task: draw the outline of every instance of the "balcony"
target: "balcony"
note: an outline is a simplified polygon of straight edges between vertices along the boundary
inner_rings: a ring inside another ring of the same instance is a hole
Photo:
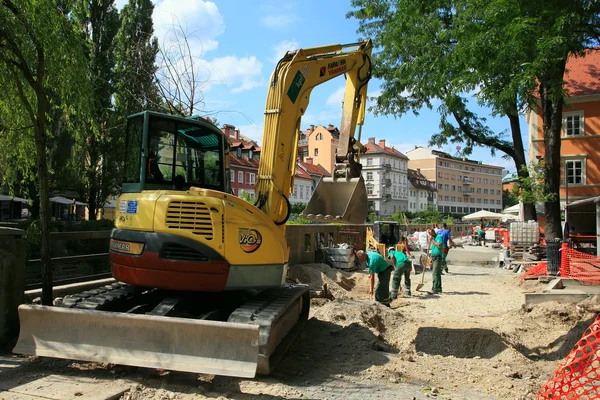
[[[383,194],[382,197],[383,201],[390,201],[392,197],[392,195],[390,194]]]
[[[464,197],[465,196],[470,196],[474,194],[474,192],[470,191],[466,191],[462,193]]]
[[[387,178],[383,178],[385,179],[381,179],[381,185],[387,187],[391,186],[392,182],[391,179]]]
[[[466,185],[470,185],[474,183],[474,179],[472,178],[464,178],[463,180],[463,184]]]
[[[383,165],[382,163],[382,167],[386,169],[390,170],[392,169],[392,165],[388,163],[384,163]]]

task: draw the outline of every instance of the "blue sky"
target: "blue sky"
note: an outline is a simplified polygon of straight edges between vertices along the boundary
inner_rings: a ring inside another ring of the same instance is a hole
[[[350,9],[350,0],[250,0],[224,0],[220,1],[186,0],[154,0],[155,8],[154,16],[155,32],[162,41],[170,25],[177,20],[192,36],[192,53],[200,59],[199,68],[205,79],[203,109],[197,110],[200,115],[210,114],[216,116],[219,122],[235,125],[244,134],[262,143],[263,115],[266,98],[268,81],[276,63],[287,50],[336,43],[356,42],[358,21],[344,17]],[[426,146],[431,134],[438,131],[439,119],[438,111],[423,109],[417,117],[411,113],[398,118],[367,115],[362,134],[363,143],[369,137],[376,137],[404,152],[417,145]],[[311,124],[331,124],[339,126],[341,119],[341,101],[344,83],[342,77],[315,88],[312,94],[310,104],[302,121],[303,130]],[[512,161],[502,159],[499,154],[493,159],[488,149],[476,149],[470,158],[515,170]],[[489,117],[490,127],[497,131],[508,130],[508,120]],[[377,95],[381,81],[373,79],[369,85],[369,95]],[[454,155],[456,144],[440,149]],[[526,144],[527,126],[522,116],[522,130]],[[122,7],[128,0],[116,0],[117,7]],[[480,115],[489,116],[487,110],[478,108]]]

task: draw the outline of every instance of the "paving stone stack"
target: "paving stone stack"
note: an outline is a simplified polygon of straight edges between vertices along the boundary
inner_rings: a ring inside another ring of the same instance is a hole
[[[542,246],[538,244],[531,246],[527,247],[523,254],[523,261],[536,261],[545,260],[547,257],[546,246]]]

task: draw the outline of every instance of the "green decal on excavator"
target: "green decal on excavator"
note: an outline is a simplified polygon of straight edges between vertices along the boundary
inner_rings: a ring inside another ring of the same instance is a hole
[[[305,82],[305,78],[301,72],[299,71],[298,70],[287,92],[287,95],[293,103],[295,103],[299,94],[301,89]]]

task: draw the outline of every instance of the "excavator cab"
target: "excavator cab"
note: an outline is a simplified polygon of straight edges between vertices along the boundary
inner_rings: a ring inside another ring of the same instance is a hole
[[[138,193],[144,190],[170,190],[185,191],[193,187],[197,187],[231,193],[229,174],[229,143],[222,132],[209,122],[201,118],[191,119],[169,116],[149,111],[145,111],[128,117],[126,142],[123,193]]]

